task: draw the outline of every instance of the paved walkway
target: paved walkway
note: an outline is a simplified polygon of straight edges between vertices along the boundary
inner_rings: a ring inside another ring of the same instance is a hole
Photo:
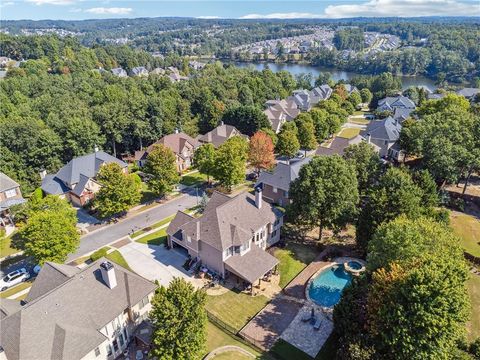
[[[285,287],[283,291],[286,295],[300,299],[305,299],[305,288],[309,279],[319,270],[330,263],[322,260],[328,252],[328,247],[318,255],[316,259],[312,262],[298,275]]]
[[[203,286],[203,282],[199,279],[196,279],[183,268],[186,258],[186,256],[174,250],[169,250],[163,245],[158,246],[143,244],[135,242],[130,243],[118,249],[134,272],[152,281],[158,280],[161,285],[167,286],[174,277],[182,277],[197,287]]]

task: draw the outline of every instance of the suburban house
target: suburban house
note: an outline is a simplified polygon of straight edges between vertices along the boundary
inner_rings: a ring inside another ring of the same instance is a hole
[[[277,133],[280,131],[281,127],[286,121],[290,121],[294,119],[300,112],[297,105],[293,99],[284,99],[280,100],[268,100],[265,104],[266,108],[264,112],[271,124],[273,130]]]
[[[13,360],[27,359],[32,360],[59,359],[98,359],[113,360],[121,355],[131,340],[137,341],[140,337],[137,331],[139,326],[144,326],[151,307],[151,301],[157,286],[153,283],[126,269],[103,258],[82,269],[73,266],[46,262],[43,266],[27,297],[24,302],[1,298],[0,313],[0,359]]]
[[[348,146],[358,144],[364,141],[368,141],[369,140],[360,135],[358,135],[350,139],[337,136],[331,141],[327,144],[319,146],[316,151],[316,155],[320,156],[343,155],[345,150]],[[380,147],[372,143],[370,143],[378,154],[380,151]]]
[[[319,87],[316,87],[310,91],[305,89],[299,90],[294,90],[293,95],[286,99],[289,100],[293,100],[297,105],[300,110],[304,111],[308,111],[315,105],[320,101],[326,100],[331,96],[333,91],[329,85],[325,84]]]
[[[0,228],[4,228],[8,232],[9,229],[14,229],[14,224],[10,214],[9,210],[12,206],[21,204],[26,201],[22,196],[19,184],[2,172],[0,172]]]
[[[148,70],[144,67],[142,66],[138,66],[140,67],[135,67],[130,70],[130,74],[131,76],[144,77],[149,75],[149,74]]]
[[[199,145],[197,140],[182,132],[176,132],[176,133],[165,136],[148,147],[144,150],[136,151],[134,157],[135,160],[140,167],[144,166],[148,155],[153,149],[156,144],[161,144],[170,149],[175,154],[176,160],[176,164],[178,172],[184,171],[192,165],[194,151]]]
[[[343,84],[343,85],[345,89],[349,95],[354,92],[358,92],[359,91],[358,88],[350,84]]]
[[[401,122],[390,116],[382,120],[371,121],[366,130],[362,131],[361,135],[370,143],[374,144],[380,148],[379,153],[380,156],[386,158],[390,157],[395,160],[399,161],[403,160],[404,154],[399,148],[398,144],[394,147],[399,139],[402,127]]]
[[[283,212],[262,200],[262,188],[257,188],[254,196],[247,192],[231,197],[214,191],[201,217],[195,218],[179,210],[167,229],[169,247],[181,248],[197,263],[224,278],[235,276],[238,282],[252,284],[261,279],[278,265],[278,260],[267,252],[266,248],[280,241],[280,231],[283,221]]]
[[[118,67],[120,68],[115,68],[111,69],[112,74],[119,77],[128,77],[128,75],[126,71],[122,68]]]
[[[388,111],[393,113],[397,108],[406,109],[410,109],[412,112],[416,107],[414,102],[407,97],[403,96],[398,96],[394,97],[387,97],[379,100],[378,105],[376,111],[381,112]]]
[[[468,99],[468,100],[472,100],[474,99],[476,95],[480,93],[480,88],[465,88],[458,90],[456,93]]]
[[[46,172],[41,172],[42,181],[41,188],[46,195],[58,195],[69,200],[76,206],[83,206],[92,200],[101,187],[101,186],[95,179],[102,165],[112,163],[116,163],[122,168],[124,173],[128,171],[126,163],[102,151],[96,151],[93,153],[78,157],[73,159],[59,170],[56,174],[46,174]]]
[[[304,165],[311,161],[311,156],[297,161],[291,160],[289,164],[281,162],[277,163],[274,169],[270,171],[261,171],[255,187],[260,187],[263,191],[263,197],[270,202],[281,206],[285,206],[289,204],[289,190],[291,182],[298,178],[300,169]]]
[[[221,124],[209,132],[203,135],[199,135],[196,139],[201,144],[211,143],[217,148],[229,139],[235,136],[240,136],[246,138],[248,141],[248,136],[243,134],[237,129],[231,125],[226,125],[222,122]]]

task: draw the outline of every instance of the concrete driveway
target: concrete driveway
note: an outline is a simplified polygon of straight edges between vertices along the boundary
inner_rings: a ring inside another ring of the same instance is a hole
[[[174,277],[182,277],[197,287],[203,287],[202,281],[195,278],[182,267],[186,260],[186,256],[176,250],[168,250],[162,245],[158,246],[143,244],[135,242],[130,243],[118,249],[124,257],[131,268],[138,274],[152,281],[158,280],[161,285],[167,286]]]

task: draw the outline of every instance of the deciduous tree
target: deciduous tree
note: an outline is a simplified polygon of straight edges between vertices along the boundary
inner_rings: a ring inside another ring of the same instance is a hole
[[[380,158],[378,154],[374,149],[373,146],[365,142],[361,142],[361,143],[349,146],[345,149],[343,157],[347,160],[347,162],[353,165],[356,171],[359,193],[360,195],[364,195],[377,178],[379,176],[380,168]]]
[[[248,143],[244,138],[236,136],[229,139],[217,149],[214,175],[215,179],[219,181],[220,184],[230,190],[235,185],[240,183],[245,179],[246,167],[246,163],[248,156]]]
[[[162,196],[172,190],[174,184],[178,183],[179,179],[178,171],[177,171],[175,154],[168,148],[161,144],[158,144],[154,146],[152,151],[148,154],[145,166],[145,172],[151,176],[148,182],[149,186],[155,194]]]
[[[214,145],[210,143],[202,145],[198,148],[195,151],[193,159],[193,166],[201,173],[207,175],[207,180],[210,184],[210,177],[213,176],[215,169],[215,158],[216,154]]]
[[[150,316],[154,329],[152,337],[152,355],[161,360],[192,360],[201,359],[205,352],[207,318],[205,309],[206,299],[206,295],[204,291],[200,289],[196,289],[189,283],[183,279],[179,278],[174,278],[170,283],[168,287],[161,286],[155,293],[152,303],[153,307]]]
[[[261,131],[258,131],[251,137],[249,145],[249,151],[248,160],[251,165],[256,169],[258,173],[263,169],[269,169],[275,164],[274,151],[274,146],[272,141],[270,137],[265,133]]]

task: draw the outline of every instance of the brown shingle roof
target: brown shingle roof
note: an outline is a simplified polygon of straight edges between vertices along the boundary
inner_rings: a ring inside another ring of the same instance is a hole
[[[225,141],[234,136],[239,136],[244,137],[248,139],[248,136],[241,134],[235,127],[231,125],[227,125],[223,124],[216,127],[216,128],[205,134],[197,137],[198,141],[202,143],[212,143],[216,147],[222,145]]]

